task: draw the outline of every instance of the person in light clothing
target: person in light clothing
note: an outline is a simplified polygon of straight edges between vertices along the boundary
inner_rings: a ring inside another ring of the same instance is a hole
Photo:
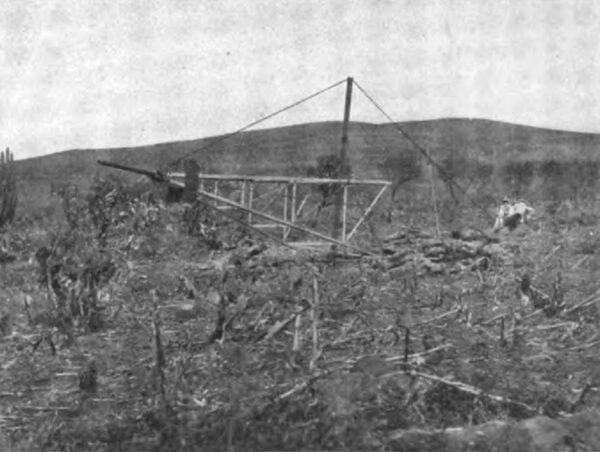
[[[527,223],[534,211],[534,209],[525,203],[520,201],[512,204],[506,196],[500,205],[495,222],[494,227],[495,232],[499,231],[501,228],[506,227],[510,230],[514,230],[520,223]]]

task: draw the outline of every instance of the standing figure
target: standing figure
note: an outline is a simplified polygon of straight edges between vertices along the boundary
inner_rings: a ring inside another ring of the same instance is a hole
[[[533,208],[529,206],[524,202],[520,201],[515,203],[510,203],[507,197],[505,197],[500,205],[494,226],[494,232],[499,231],[502,227],[506,227],[512,231],[521,223],[527,223],[534,210]]]
[[[510,216],[511,212],[511,206],[509,201],[506,196],[502,201],[498,211],[494,226],[494,232],[496,232],[503,227],[505,223],[505,219]]]

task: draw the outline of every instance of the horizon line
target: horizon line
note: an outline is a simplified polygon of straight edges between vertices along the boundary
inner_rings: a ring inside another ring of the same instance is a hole
[[[100,151],[125,150],[148,147],[152,147],[180,143],[188,143],[196,141],[216,139],[228,136],[240,135],[255,132],[306,126],[332,123],[339,124],[344,122],[341,120],[331,120],[304,122],[280,126],[268,127],[259,127],[255,129],[250,129],[239,132],[235,131],[201,137],[184,139],[176,139],[172,140],[138,144],[131,146],[118,146],[75,148],[66,149],[54,152],[27,157],[20,159],[15,157],[15,161],[21,161],[37,159],[59,154],[77,151]],[[407,124],[448,121],[473,121],[488,122],[520,127],[560,133],[566,133],[580,135],[600,135],[600,132],[585,131],[569,129],[562,129],[532,125],[527,124],[487,118],[485,117],[446,116],[437,118],[409,120],[392,122],[389,121],[381,123],[356,120],[356,121],[349,120],[349,124],[364,124],[374,126],[388,126],[396,124]],[[5,148],[10,150],[10,145]]]

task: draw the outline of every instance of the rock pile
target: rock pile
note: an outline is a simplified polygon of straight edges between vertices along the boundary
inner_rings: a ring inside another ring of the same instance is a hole
[[[513,258],[512,252],[500,243],[498,238],[479,231],[469,230],[455,231],[437,236],[433,233],[417,229],[406,229],[386,237],[383,241],[383,252],[388,258],[388,269],[399,269],[413,266],[418,270],[433,273],[449,272],[454,273],[466,270],[487,269],[493,259],[502,263],[510,263]]]

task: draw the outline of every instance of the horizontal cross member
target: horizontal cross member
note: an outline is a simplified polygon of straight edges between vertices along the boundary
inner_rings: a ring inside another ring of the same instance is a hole
[[[386,180],[366,179],[356,179],[350,178],[346,179],[330,178],[296,177],[274,176],[261,176],[239,175],[207,174],[200,173],[198,176],[201,180],[210,181],[227,181],[244,182],[267,183],[305,184],[329,184],[352,185],[369,185],[388,186],[392,184],[391,182]],[[167,173],[167,177],[178,178],[184,178],[186,173]]]

